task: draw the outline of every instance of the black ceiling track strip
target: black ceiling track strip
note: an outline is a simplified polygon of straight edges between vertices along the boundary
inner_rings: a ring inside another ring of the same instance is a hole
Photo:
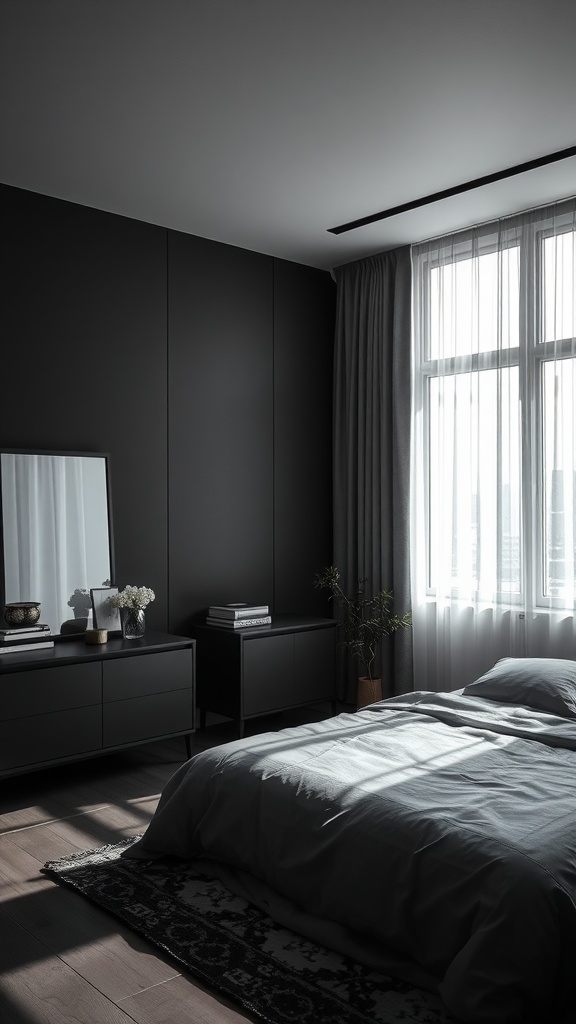
[[[339,234],[431,204],[443,199],[451,197],[546,165],[576,156],[576,145],[560,151],[528,161],[506,169],[471,180],[467,182],[368,216],[328,229],[331,234]]]

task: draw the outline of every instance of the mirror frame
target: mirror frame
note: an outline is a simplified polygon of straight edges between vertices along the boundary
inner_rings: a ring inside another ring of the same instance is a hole
[[[104,459],[106,489],[106,503],[108,522],[108,540],[111,584],[114,584],[116,572],[112,508],[110,452],[23,448],[0,446],[0,460],[3,454],[79,457],[84,458],[97,458]],[[0,619],[3,619],[3,610],[6,602],[5,583],[3,500],[0,476]],[[78,633],[66,634],[53,632],[52,637],[62,641],[78,639]]]

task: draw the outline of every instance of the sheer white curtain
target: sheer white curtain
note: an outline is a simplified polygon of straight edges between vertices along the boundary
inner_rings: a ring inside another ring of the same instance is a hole
[[[413,247],[413,384],[411,500],[412,597],[415,689],[452,689],[471,681],[502,656],[576,657],[576,200],[569,200]]]

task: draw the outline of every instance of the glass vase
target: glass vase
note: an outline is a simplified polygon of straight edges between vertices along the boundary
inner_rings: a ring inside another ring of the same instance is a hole
[[[138,639],[143,637],[145,632],[145,613],[143,609],[139,608],[123,607],[121,610],[122,635],[124,639]]]

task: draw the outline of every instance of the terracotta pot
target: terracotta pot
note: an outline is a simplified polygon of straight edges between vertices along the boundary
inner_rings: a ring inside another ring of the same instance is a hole
[[[376,679],[365,677],[359,677],[357,687],[357,710],[370,704],[374,703],[383,699],[382,682],[380,678]]]

